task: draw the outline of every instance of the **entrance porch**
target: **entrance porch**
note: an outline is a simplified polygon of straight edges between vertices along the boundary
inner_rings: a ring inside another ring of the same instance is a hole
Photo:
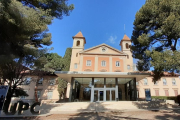
[[[91,77],[93,78],[73,78],[72,81],[72,90],[71,88],[72,94],[70,94],[71,98],[70,99],[71,102],[83,102],[87,101],[87,102],[106,101],[123,101],[121,100],[127,101],[131,101],[136,100],[136,79],[134,78],[97,78]]]
[[[136,82],[150,75],[150,73],[144,73],[124,72],[72,72],[58,71],[54,73],[70,83],[69,96],[69,102],[87,102],[106,101],[134,101],[137,99]]]

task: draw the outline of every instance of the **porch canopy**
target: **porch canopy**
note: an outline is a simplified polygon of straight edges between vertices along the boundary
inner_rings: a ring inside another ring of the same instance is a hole
[[[69,82],[71,82],[71,78],[73,77],[76,78],[80,77],[84,78],[93,77],[99,78],[97,77],[116,78],[136,78],[136,81],[142,80],[143,78],[148,77],[152,74],[151,73],[133,72],[84,72],[68,71],[55,71],[55,74],[61,78]]]

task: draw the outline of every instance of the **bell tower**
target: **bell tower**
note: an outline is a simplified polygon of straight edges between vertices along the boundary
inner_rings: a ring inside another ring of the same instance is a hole
[[[72,37],[73,39],[72,54],[71,58],[70,71],[78,71],[80,67],[80,57],[79,52],[84,50],[84,45],[86,44],[86,40],[81,31],[79,31],[76,35]]]
[[[131,41],[129,37],[125,34],[123,38],[120,43],[121,49],[121,51],[127,54],[126,59],[125,63],[126,61],[126,63],[124,71],[125,69],[125,72],[129,72],[133,71],[133,63],[132,52],[130,51],[130,47],[129,46],[131,45]]]

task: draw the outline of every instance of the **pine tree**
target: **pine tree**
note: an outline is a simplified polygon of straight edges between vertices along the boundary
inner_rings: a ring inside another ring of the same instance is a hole
[[[65,54],[63,58],[63,67],[62,71],[69,71],[70,67],[71,57],[72,52],[72,48],[67,48]]]
[[[146,71],[150,69],[152,67],[154,68],[153,73],[154,71],[154,82],[161,78],[161,75],[162,77],[164,71],[168,72],[175,73],[179,72],[180,68],[180,53],[179,49],[178,40],[180,37],[180,0],[147,0],[146,2],[136,14],[135,20],[134,23],[133,34],[131,38],[132,42],[131,51],[132,49],[133,56],[134,58],[139,59],[138,66],[137,66],[140,71]]]
[[[50,46],[52,43],[51,39],[51,35],[48,31],[48,27],[52,22],[54,18],[62,19],[64,15],[68,15],[74,9],[74,5],[68,5],[66,0],[1,0],[0,3],[0,61],[0,72],[2,80],[0,84],[2,85],[7,83],[9,86],[9,91],[6,98],[6,105],[9,104],[14,93],[19,90],[18,86],[23,84],[25,80],[23,78],[27,70],[30,71],[34,70],[43,66],[47,62],[44,58],[44,54],[46,54],[48,50],[45,46]]]

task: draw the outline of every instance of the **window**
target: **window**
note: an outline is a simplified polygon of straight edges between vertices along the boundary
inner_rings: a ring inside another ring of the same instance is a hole
[[[139,85],[139,82],[136,82],[136,85]]]
[[[165,90],[165,95],[168,96],[169,96],[169,94],[168,90]]]
[[[144,85],[148,85],[148,81],[145,77],[144,81]]]
[[[106,66],[106,61],[102,61],[101,64],[101,66],[104,66],[102,67]]]
[[[77,63],[74,64],[74,69],[77,69]]]
[[[145,96],[147,101],[151,100],[151,93],[150,89],[145,89]]]
[[[29,85],[31,81],[31,77],[27,77],[26,79],[25,77],[24,84],[25,85]]]
[[[49,85],[54,85],[55,83],[55,79],[51,79],[49,82]]]
[[[76,53],[76,57],[78,57],[78,53]]]
[[[130,48],[129,47],[128,43],[126,43],[126,49]]]
[[[41,92],[39,89],[37,92],[37,98],[40,98]]]
[[[139,98],[139,91],[137,89],[137,98]]]
[[[20,96],[20,99],[25,99],[27,97],[23,96]],[[28,90],[24,90],[25,91],[28,95]]]
[[[175,96],[179,95],[178,94],[178,90],[174,90]]]
[[[120,66],[120,62],[118,61],[116,61],[116,67],[119,67]]]
[[[154,85],[158,85],[158,81],[157,80],[154,84]]]
[[[43,83],[43,78],[41,78],[38,82],[39,85],[42,85]]]
[[[80,41],[77,41],[76,46],[80,46]]]
[[[53,92],[52,91],[48,91],[47,94],[47,99],[52,99]]]
[[[129,55],[127,55],[127,59],[129,59]]]
[[[127,69],[130,70],[130,65],[127,65]]]
[[[172,81],[172,85],[176,85],[176,81],[173,77]]]
[[[163,78],[163,85],[167,85],[167,82],[165,78]]]
[[[87,60],[86,62],[86,66],[91,66],[91,60]]]
[[[155,90],[155,95],[158,96],[159,96],[159,90]]]

